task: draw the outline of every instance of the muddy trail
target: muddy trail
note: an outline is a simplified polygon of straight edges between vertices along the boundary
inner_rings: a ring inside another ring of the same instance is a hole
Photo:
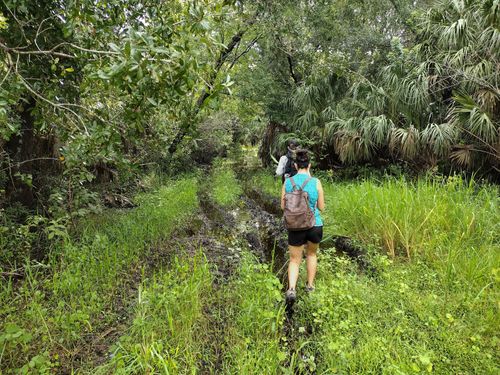
[[[212,264],[215,288],[220,288],[238,268],[242,249],[249,249],[261,262],[269,264],[272,270],[283,286],[283,296],[286,288],[288,253],[287,235],[283,222],[279,199],[263,191],[255,186],[251,171],[243,169],[238,170],[234,169],[237,179],[243,190],[236,207],[226,208],[215,203],[210,193],[211,186],[202,184],[198,194],[203,224],[202,229],[194,235],[185,239],[193,251],[201,246],[208,260]],[[298,327],[301,323],[294,321],[294,315],[299,306],[285,306],[285,319],[282,334],[289,359],[282,364],[293,373],[304,373],[299,367],[299,361],[307,362],[309,358],[319,357],[319,353],[303,348],[300,341],[312,335],[316,327],[312,321],[308,321],[305,327]],[[223,360],[226,326],[230,317],[226,316],[224,306],[228,302],[222,297],[218,297],[204,311],[210,320],[211,337],[215,337],[212,343],[210,360],[200,364],[201,373],[216,373],[221,368]],[[361,272],[371,275],[375,272],[368,259],[367,252],[360,244],[346,236],[330,236],[322,243],[321,248],[335,248],[340,256],[345,256],[355,261]]]
[[[255,194],[243,194],[235,207],[224,207],[217,204],[210,193],[211,186],[200,182],[198,193],[199,209],[189,221],[189,227],[180,228],[173,233],[170,240],[151,245],[145,256],[131,268],[114,298],[101,315],[102,327],[86,336],[76,352],[69,353],[71,358],[62,369],[61,373],[69,374],[76,369],[84,370],[104,364],[109,360],[112,347],[126,331],[133,320],[139,286],[143,280],[152,276],[168,265],[173,256],[180,253],[189,256],[194,256],[202,249],[211,269],[216,293],[219,297],[213,299],[204,312],[210,322],[210,334],[214,339],[209,350],[210,355],[200,363],[201,373],[213,373],[222,365],[225,327],[228,318],[225,314],[223,294],[216,291],[226,284],[238,269],[244,251],[251,251],[260,262],[271,264],[276,274],[285,277],[286,253],[287,248],[285,235],[280,217]]]
[[[209,264],[213,277],[214,296],[203,312],[209,321],[210,336],[214,338],[208,349],[208,356],[202,359],[200,365],[201,373],[216,373],[222,366],[224,351],[226,326],[230,317],[226,316],[224,293],[218,293],[237,271],[244,251],[251,251],[260,262],[269,264],[283,286],[286,287],[287,245],[286,233],[282,220],[279,199],[255,187],[252,182],[252,173],[246,170],[234,171],[243,191],[235,206],[225,207],[216,203],[211,193],[213,187],[200,179],[198,193],[199,209],[189,222],[189,227],[178,229],[168,241],[152,245],[144,258],[133,267],[124,281],[121,289],[107,309],[102,314],[107,323],[84,339],[84,343],[78,353],[72,353],[72,361],[63,373],[69,373],[81,364],[92,367],[101,365],[110,359],[110,349],[126,331],[132,322],[138,288],[141,281],[168,266],[169,261],[175,254],[182,253],[192,257],[202,249]],[[342,254],[356,260],[361,271],[371,273],[371,267],[367,259],[365,250],[348,237],[334,236],[327,239],[321,247],[334,247]],[[296,328],[293,323],[293,306],[286,306],[286,322],[283,334],[287,339],[290,350],[294,350],[294,339]],[[306,329],[312,333],[313,326]]]
[[[134,264],[124,276],[121,284],[110,302],[101,313],[98,319],[102,323],[97,330],[87,333],[83,338],[83,342],[75,352],[62,352],[60,374],[73,374],[76,369],[84,370],[102,365],[110,359],[112,346],[116,344],[129,327],[133,319],[140,285],[143,280],[148,278],[163,268],[168,266],[173,256],[178,252],[177,241],[151,243],[144,257]],[[205,224],[198,215],[194,215],[190,221],[190,228],[178,228],[170,237],[180,239],[186,238],[199,230]]]
[[[241,251],[247,247],[261,262],[274,263],[275,268],[282,268],[285,261],[286,242],[284,236],[284,232],[279,218],[262,208],[256,201],[244,194],[240,197],[237,206],[229,208],[220,206],[215,203],[209,192],[209,187],[202,187],[198,192],[202,219],[204,224],[200,231],[192,236],[184,239],[190,247],[202,247],[208,260],[214,267],[216,280],[223,281],[233,274],[238,267],[241,256]]]
[[[225,336],[232,317],[228,316],[226,306],[228,302],[223,291],[226,284],[237,271],[240,265],[243,251],[249,251],[261,262],[270,264],[277,274],[285,276],[284,267],[286,263],[286,243],[280,219],[266,210],[256,201],[244,193],[239,197],[238,202],[234,207],[224,207],[217,204],[211,195],[211,185],[199,183],[198,197],[203,225],[197,233],[183,239],[183,246],[190,252],[194,252],[201,247],[211,267],[213,278],[214,297],[206,307],[204,312],[209,320],[210,337],[214,337],[209,348],[209,355],[200,362],[200,372],[204,374],[217,373],[222,369],[226,344]]]

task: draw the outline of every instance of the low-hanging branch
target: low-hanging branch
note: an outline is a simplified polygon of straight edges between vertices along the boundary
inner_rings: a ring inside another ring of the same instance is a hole
[[[227,60],[233,51],[240,43],[244,35],[256,21],[257,13],[247,24],[246,28],[239,30],[231,39],[225,48],[221,50],[219,56],[214,64],[214,68],[209,77],[205,82],[205,86],[202,90],[196,102],[196,104],[192,112],[192,117],[194,117],[198,114],[202,107],[204,102],[212,95],[215,82],[220,71]],[[180,127],[168,149],[169,154],[173,155],[189,130],[189,125]],[[230,65],[229,70],[233,67],[235,63],[243,54],[240,54]],[[256,41],[254,43],[250,42],[250,48]]]
[[[12,52],[17,54],[20,55],[51,55],[59,57],[68,58],[75,58],[75,56],[65,53],[57,51],[55,50],[59,47],[57,46],[50,50],[25,50],[21,48],[8,47],[8,46],[0,42],[0,48],[8,52]]]

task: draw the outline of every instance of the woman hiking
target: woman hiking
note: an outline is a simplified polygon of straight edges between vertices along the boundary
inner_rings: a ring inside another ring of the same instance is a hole
[[[288,269],[288,289],[285,296],[287,304],[293,304],[296,298],[296,286],[299,274],[299,269],[305,247],[306,256],[307,282],[305,288],[306,292],[310,292],[314,290],[314,282],[317,266],[317,250],[323,236],[323,223],[320,213],[325,208],[323,189],[321,183],[318,179],[311,176],[310,171],[311,164],[308,150],[297,150],[295,155],[294,165],[298,172],[293,177],[287,178],[282,188],[281,201],[281,208],[285,210],[287,193],[291,193],[300,189],[307,193],[309,207],[315,218],[310,220],[313,225],[310,229],[300,230],[288,230],[288,245],[290,257]]]

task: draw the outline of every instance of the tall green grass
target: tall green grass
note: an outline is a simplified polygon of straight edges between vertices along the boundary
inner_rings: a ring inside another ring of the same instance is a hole
[[[235,204],[243,191],[236,178],[234,172],[228,162],[218,159],[213,167],[210,179],[211,180],[206,182],[210,187],[210,192],[216,203],[217,203],[223,206],[229,206]]]
[[[325,197],[327,209],[325,213],[326,233],[347,235],[358,239],[367,244],[375,245],[391,256],[401,255],[407,258],[422,258],[432,262],[439,267],[440,274],[447,278],[450,285],[461,279],[465,287],[469,286],[482,287],[488,283],[493,270],[500,262],[500,201],[497,188],[476,186],[473,182],[467,184],[459,177],[442,182],[421,179],[415,182],[408,182],[403,179],[395,180],[391,179],[378,184],[370,181],[337,185],[325,184]]]
[[[489,282],[492,272],[500,263],[500,201],[498,188],[491,186],[481,186],[471,182],[467,183],[459,177],[452,177],[445,181],[424,179],[409,182],[404,179],[388,179],[381,182],[367,180],[359,182],[333,184],[323,180],[325,194],[326,210],[322,214],[325,224],[326,237],[333,235],[344,235],[355,238],[368,245],[373,245],[393,257],[400,256],[411,259],[422,258],[435,264],[451,285],[461,278],[465,284],[481,288]],[[268,173],[260,173],[255,176],[255,184],[275,195],[279,195],[279,188]]]
[[[274,196],[281,194],[282,182],[281,177],[275,177],[271,171],[266,170],[258,173],[253,177],[251,181],[254,182],[254,187]]]
[[[141,267],[137,262],[146,256],[152,247],[168,238],[175,228],[185,222],[198,206],[196,194],[197,188],[196,178],[190,177],[171,182],[154,193],[143,194],[137,197],[138,208],[120,213],[114,212],[91,221],[84,229],[79,240],[68,240],[59,248],[53,251],[47,264],[26,264],[26,279],[19,285],[13,286],[11,282],[3,284],[0,293],[0,368],[13,371],[29,365],[33,368],[58,367],[58,358],[63,358],[65,367],[74,354],[78,354],[77,345],[81,345],[84,335],[90,335],[99,327],[115,317],[111,314],[98,315],[105,309],[109,309],[133,267]]]
[[[325,236],[344,235],[357,239],[369,250],[369,257],[379,276],[374,279],[359,272],[357,264],[321,248],[316,292],[309,297],[300,294],[295,319],[296,344],[294,360],[298,369],[320,373],[401,374],[415,373],[464,374],[493,374],[499,371],[498,347],[500,266],[500,206],[498,187],[468,183],[457,176],[443,181],[424,179],[409,181],[404,179],[370,180],[348,183],[333,183],[323,181],[327,209],[322,214],[325,224]],[[279,191],[270,177],[257,174],[254,182],[277,195]]]
[[[212,278],[206,261],[201,253],[191,259],[176,257],[169,268],[160,270],[149,280],[144,280],[139,289],[135,311],[135,315],[132,325],[116,345],[112,358],[108,363],[90,372],[98,374],[135,374],[158,373],[164,374],[197,373],[201,366],[204,349],[211,338],[206,335],[208,321],[203,312],[212,292]]]
[[[225,307],[227,311],[228,326],[226,330],[226,345],[227,351],[221,372],[228,374],[276,374],[280,372],[281,364],[285,357],[281,339],[284,316],[283,298],[279,279],[273,274],[269,265],[259,264],[255,258],[247,252],[243,252],[243,259],[238,272],[225,289]]]

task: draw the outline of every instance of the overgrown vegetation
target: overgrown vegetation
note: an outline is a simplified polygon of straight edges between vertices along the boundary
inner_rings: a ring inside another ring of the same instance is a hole
[[[323,181],[327,208],[324,214],[325,236],[346,235],[356,238],[369,248],[368,258],[372,269],[367,273],[360,271],[355,261],[340,257],[331,248],[321,251],[316,293],[309,296],[302,295],[294,328],[299,350],[293,359],[305,372],[350,373],[476,373],[487,374],[497,372],[499,365],[496,328],[500,322],[498,316],[500,245],[499,231],[500,213],[497,188],[464,181],[461,177],[452,177],[441,181],[420,179],[415,182],[391,178],[380,181],[369,180],[353,183],[330,183]],[[255,176],[257,181],[278,195],[275,183],[265,174]]]
[[[211,176],[210,181],[206,181],[213,189],[212,194],[214,198],[215,202],[223,206],[229,206],[235,204],[242,193],[242,190],[237,180],[236,180],[234,172],[230,165],[227,161],[219,160],[214,161],[214,169]]]
[[[119,302],[121,289],[134,273],[139,273],[152,248],[160,246],[178,226],[183,226],[197,207],[196,190],[196,178],[188,177],[159,188],[156,193],[137,196],[140,207],[131,211],[115,212],[97,217],[88,222],[79,239],[66,239],[49,254],[49,260],[46,264],[26,262],[23,269],[24,280],[10,278],[3,282],[0,293],[1,335],[1,367],[12,370],[33,368],[41,372],[46,367],[71,366],[72,357],[78,355],[79,346],[84,344],[86,336],[98,333],[99,329],[118,318],[112,312],[114,304]]]
[[[496,0],[281,0],[61,1],[4,0],[0,7],[0,373],[286,373],[360,373],[364,374],[463,373],[499,373],[500,204],[498,185],[500,162],[500,2]],[[316,292],[306,297],[301,290],[293,316],[286,316],[281,300],[283,285],[273,271],[283,267],[284,254],[274,252],[286,247],[276,216],[281,182],[270,169],[292,137],[313,153],[313,173],[322,179],[326,197],[325,244],[331,244],[335,236],[348,236],[363,252],[362,263],[322,246]]]
[[[289,71],[277,66],[271,59],[265,69],[274,68],[280,73],[269,77],[275,84],[264,87],[268,94],[287,92],[265,105],[271,118],[261,153],[265,162],[269,162],[269,151],[276,156],[283,150],[286,138],[294,137],[313,149],[320,165],[369,163],[382,164],[407,162],[416,170],[439,168],[443,170],[479,170],[486,175],[498,177],[500,157],[498,146],[500,140],[499,121],[498,69],[493,68],[499,63],[499,5],[497,1],[460,1],[445,0],[433,2],[418,1],[412,13],[410,2],[384,1],[375,3],[359,2],[315,2],[309,6],[306,1],[286,7],[283,18],[277,16],[276,25],[296,31],[278,39],[273,51],[281,58],[279,64],[289,63]],[[288,85],[283,85],[283,77],[288,77]]]
[[[258,264],[254,258],[247,253],[242,262],[239,271],[223,293],[227,296],[224,299],[228,322],[226,342],[225,343],[223,372],[228,374],[235,373],[247,374],[260,373],[280,373],[281,363],[285,358],[285,353],[282,347],[282,330],[284,319],[284,307],[282,303],[281,283],[271,271],[269,265]]]
[[[433,265],[421,260],[405,264],[394,263],[385,256],[376,255],[371,258],[380,276],[376,279],[360,274],[355,263],[327,251],[321,254],[317,292],[301,302],[299,307],[300,317],[296,322],[300,344],[304,346],[303,352],[312,359],[306,366],[319,372],[371,374],[383,372],[392,374],[405,373],[435,373],[439,374],[460,373],[492,374],[498,370],[497,341],[495,327],[499,325],[496,302],[498,282],[493,274],[478,290],[464,290],[468,284],[462,279],[456,279],[450,284]],[[300,327],[309,327],[310,335],[300,334]],[[451,260],[447,266],[454,267]]]
[[[207,327],[207,320],[203,313],[204,306],[212,292],[210,271],[201,251],[196,257],[190,259],[175,257],[167,269],[161,269],[152,276],[151,280],[144,280],[139,288],[133,322],[126,335],[122,336],[112,352],[112,358],[110,362],[93,373],[107,374],[112,373],[134,374],[153,373],[193,373],[197,370],[209,337],[205,335]]]

